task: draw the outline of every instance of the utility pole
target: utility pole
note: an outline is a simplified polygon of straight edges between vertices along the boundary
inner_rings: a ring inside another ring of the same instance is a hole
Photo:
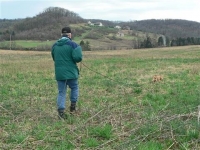
[[[10,49],[11,51],[11,47],[12,43],[11,45],[12,39],[12,31],[10,34]]]

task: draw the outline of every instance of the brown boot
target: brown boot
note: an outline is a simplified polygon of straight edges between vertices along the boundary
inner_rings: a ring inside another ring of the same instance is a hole
[[[72,114],[76,112],[76,103],[71,103],[70,110],[71,115]]]

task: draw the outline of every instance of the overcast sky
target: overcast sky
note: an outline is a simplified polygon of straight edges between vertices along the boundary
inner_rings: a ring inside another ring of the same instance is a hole
[[[35,16],[40,13],[44,10],[49,7],[59,7],[67,9],[74,12],[84,19],[98,19],[114,21],[131,21],[135,20],[156,19],[182,19],[200,22],[200,16],[199,18],[200,10],[200,0],[57,0],[0,0],[0,19],[13,19],[31,17]]]

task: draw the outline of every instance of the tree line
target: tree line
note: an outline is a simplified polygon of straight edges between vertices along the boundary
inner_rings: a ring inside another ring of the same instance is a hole
[[[179,46],[194,45],[200,45],[200,38],[196,38],[192,37],[183,38],[179,37],[180,38],[173,39],[170,41],[168,37],[165,38],[165,42],[163,36],[160,36],[158,39],[157,43],[153,42],[152,41],[151,37],[149,36],[147,36],[145,40],[140,43],[140,47],[137,48],[151,48],[155,47],[170,46]]]
[[[183,38],[179,37],[180,38],[173,39],[171,42],[171,46],[178,46],[193,45],[200,45],[200,38],[196,38],[192,37]]]

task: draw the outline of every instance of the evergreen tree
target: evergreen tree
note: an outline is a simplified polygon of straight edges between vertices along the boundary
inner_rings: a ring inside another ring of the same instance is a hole
[[[85,46],[85,50],[91,51],[91,49],[89,41],[86,41]]]
[[[80,45],[82,47],[83,51],[91,51],[91,49],[89,41],[83,42],[85,41],[81,40]]]
[[[80,45],[82,47],[83,47],[85,43],[83,42],[85,41],[81,40]]]
[[[146,48],[152,48],[153,46],[151,42],[151,39],[148,35],[146,42]]]
[[[163,46],[163,39],[161,35],[158,39],[158,46]]]
[[[140,47],[143,48],[152,48],[153,47],[151,39],[148,35],[147,38],[148,39],[145,39],[142,43],[141,41]]]
[[[166,46],[169,46],[170,45],[170,41],[169,37],[166,37]]]

